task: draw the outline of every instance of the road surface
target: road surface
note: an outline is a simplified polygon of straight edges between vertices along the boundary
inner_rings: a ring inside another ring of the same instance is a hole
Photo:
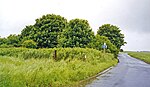
[[[124,53],[120,54],[119,55],[119,60],[120,62],[117,66],[110,70],[106,73],[100,76],[95,80],[91,83],[85,86],[88,87],[150,87],[150,64],[146,64],[146,63],[137,59],[131,57]]]

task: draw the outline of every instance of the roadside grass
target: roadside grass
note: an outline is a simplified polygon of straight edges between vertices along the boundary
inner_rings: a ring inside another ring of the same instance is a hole
[[[139,59],[145,62],[150,64],[150,52],[134,52],[128,51],[127,53],[131,56],[135,58]]]
[[[0,87],[57,87],[61,87],[72,86],[77,84],[81,81],[93,76],[106,69],[117,64],[117,61],[112,54],[107,53],[103,54],[101,51],[85,48],[87,49],[79,48],[65,48],[57,49],[58,51],[58,56],[59,60],[57,61],[52,58],[52,53],[54,49],[36,49],[16,48],[11,48],[7,49],[0,49]],[[85,60],[85,56],[86,54],[86,58]]]

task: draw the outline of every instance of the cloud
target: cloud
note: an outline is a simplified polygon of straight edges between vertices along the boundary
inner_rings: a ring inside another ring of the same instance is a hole
[[[139,33],[133,32],[124,32],[127,33],[127,34],[125,38],[126,41],[128,41],[126,45],[122,47],[124,50],[133,51],[146,51],[144,50],[150,51],[150,45],[149,47],[150,40],[149,35],[145,34],[140,34],[139,36]]]
[[[135,50],[140,48],[138,48],[132,43],[136,43],[136,39],[131,36],[138,37],[139,41],[138,46],[140,47],[143,41],[144,43],[145,41],[144,45],[147,46],[140,49],[144,49],[148,50],[145,48],[147,47],[150,51],[150,49],[148,45],[150,40],[146,37],[150,37],[150,16],[149,18],[150,12],[150,0],[0,0],[0,36],[7,36],[10,34],[17,34],[21,33],[21,31],[26,25],[30,25],[35,23],[35,19],[41,17],[42,15],[54,13],[63,16],[69,20],[71,19],[78,18],[87,19],[92,27],[94,32],[96,33],[97,29],[103,24],[107,24],[108,23],[119,26],[122,31],[122,33],[124,33],[126,38],[124,39],[129,43],[123,48],[128,49],[132,48]],[[143,38],[140,37],[145,37]]]

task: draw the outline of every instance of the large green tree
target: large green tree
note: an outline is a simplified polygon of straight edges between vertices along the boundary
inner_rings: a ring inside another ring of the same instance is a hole
[[[120,29],[119,28],[119,27],[109,24],[106,24],[102,25],[100,28],[99,26],[99,30],[97,32],[98,35],[103,36],[109,37],[107,38],[112,42],[110,43],[114,44],[119,50],[121,47],[122,46],[127,43],[124,41],[124,34],[122,34]]]
[[[29,25],[25,27],[21,32],[21,38],[23,43],[25,40],[34,39],[34,34],[35,34],[37,29],[35,29],[33,25]]]
[[[92,41],[94,36],[94,32],[92,32],[92,30],[87,20],[79,19],[73,19],[69,21],[67,29],[63,31],[63,38],[59,40],[61,40],[60,42],[62,43],[59,45],[62,45],[62,47],[80,47],[84,48],[85,47]]]
[[[44,15],[40,18],[36,19],[36,23],[34,25],[26,26],[26,28],[22,30],[22,33],[21,34],[23,39],[27,40],[31,40],[30,39],[36,42],[38,47],[43,48],[47,48],[45,47],[52,48],[57,47],[58,43],[58,41],[61,35],[63,30],[65,29],[67,24],[67,20],[63,17],[59,16],[61,15],[50,14],[46,14],[48,15]]]

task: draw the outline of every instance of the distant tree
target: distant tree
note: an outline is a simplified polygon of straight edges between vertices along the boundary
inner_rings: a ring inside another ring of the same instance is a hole
[[[22,34],[22,39],[27,40],[31,39],[32,40],[36,42],[38,47],[43,48],[47,48],[45,47],[52,48],[57,47],[58,43],[58,39],[59,39],[61,35],[63,30],[65,29],[67,24],[67,20],[63,17],[59,16],[61,15],[50,14],[46,14],[48,15],[43,15],[41,18],[37,19],[36,18],[36,23],[32,26],[33,25],[27,26],[26,27],[26,28],[22,30],[21,36]]]
[[[59,44],[63,46],[61,47],[81,47],[83,48],[87,46],[92,40],[94,36],[94,32],[92,32],[92,30],[87,20],[79,19],[74,19],[69,21],[67,29],[63,31],[63,38],[60,39],[61,41],[60,40],[61,44]]]
[[[5,44],[6,44],[6,38],[4,38],[0,37],[0,45]]]
[[[9,45],[16,46],[14,47],[19,47],[20,45],[20,39],[19,41],[20,35],[12,34],[10,35],[6,38],[6,44]]]
[[[127,43],[124,41],[124,34],[122,34],[120,29],[116,26],[109,24],[105,24],[103,25],[100,27],[99,26],[99,31],[98,29],[97,34],[101,36],[105,36],[108,37],[108,38],[111,42],[112,43],[118,48],[116,49],[120,49],[122,45],[123,47],[123,45]]]

